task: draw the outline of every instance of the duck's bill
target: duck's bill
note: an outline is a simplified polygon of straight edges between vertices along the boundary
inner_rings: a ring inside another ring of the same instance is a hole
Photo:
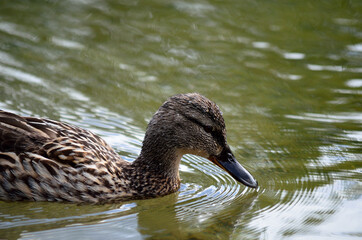
[[[229,147],[225,147],[221,154],[217,156],[210,156],[209,159],[211,161],[223,169],[227,172],[235,179],[245,185],[252,188],[256,188],[258,187],[258,183],[250,173],[236,160]]]

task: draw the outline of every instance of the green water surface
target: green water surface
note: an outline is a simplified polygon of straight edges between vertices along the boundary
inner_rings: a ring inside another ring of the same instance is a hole
[[[199,92],[216,102],[223,112],[226,123],[229,143],[236,157],[258,180],[260,188],[255,190],[244,187],[206,159],[189,155],[183,158],[180,169],[182,184],[180,191],[162,198],[105,205],[82,205],[58,203],[18,202],[0,202],[0,239],[362,239],[362,0],[298,1],[253,1],[249,0],[219,1],[214,0],[188,1],[117,1],[113,0],[11,1],[0,1],[0,108],[20,114],[55,119],[86,128],[100,135],[127,160],[132,161],[138,155],[147,123],[159,106],[170,96],[178,93]]]

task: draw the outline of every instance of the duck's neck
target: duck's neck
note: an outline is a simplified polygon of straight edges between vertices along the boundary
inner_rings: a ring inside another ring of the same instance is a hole
[[[180,188],[179,166],[182,154],[175,150],[166,148],[165,146],[161,146],[149,148],[145,148],[144,146],[139,156],[132,164],[133,171],[134,187],[137,192],[149,197],[166,195],[176,191]]]

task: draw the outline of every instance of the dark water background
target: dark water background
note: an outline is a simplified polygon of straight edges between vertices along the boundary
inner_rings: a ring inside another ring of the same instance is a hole
[[[257,191],[245,188],[207,160],[192,156],[185,156],[181,164],[182,187],[179,192],[162,198],[96,206],[52,203],[14,202],[0,202],[0,238],[19,239],[362,239],[362,233],[362,49],[362,1],[250,1],[103,1],[99,0],[19,1],[0,1],[0,108],[20,114],[43,117],[64,121],[92,130],[106,139],[126,160],[133,161],[139,152],[144,131],[151,116],[168,97],[176,93],[199,92],[218,103],[224,114],[228,132],[228,140],[237,158],[259,181],[260,187]]]

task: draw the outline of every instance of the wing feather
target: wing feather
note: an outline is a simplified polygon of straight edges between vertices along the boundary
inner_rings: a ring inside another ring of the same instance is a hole
[[[17,154],[28,152],[38,154],[48,159],[72,166],[76,166],[77,164],[101,161],[107,161],[109,158],[114,159],[119,159],[118,155],[103,139],[87,130],[64,123],[46,119],[30,117],[22,117],[12,113],[0,111],[0,152],[13,152]]]

